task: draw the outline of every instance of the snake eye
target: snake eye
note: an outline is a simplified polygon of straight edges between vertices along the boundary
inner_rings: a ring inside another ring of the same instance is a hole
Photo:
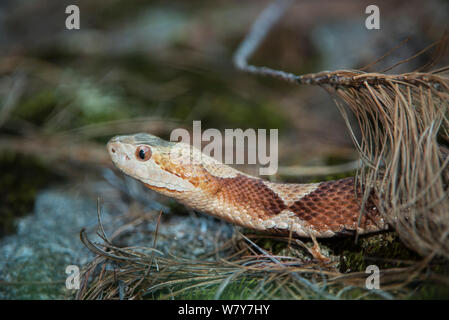
[[[150,159],[152,154],[151,151],[151,149],[147,146],[140,146],[136,148],[135,154],[136,158],[141,161],[146,161]]]

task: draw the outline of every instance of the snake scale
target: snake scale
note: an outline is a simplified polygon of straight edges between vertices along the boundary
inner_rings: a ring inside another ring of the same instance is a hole
[[[169,142],[149,134],[140,133],[135,135],[117,136],[108,141],[107,149],[115,166],[126,174],[142,182],[145,186],[162,194],[171,197],[192,208],[232,223],[252,229],[273,233],[291,234],[302,237],[315,237],[324,238],[356,232],[360,234],[378,231],[388,228],[371,198],[365,206],[365,213],[359,221],[361,209],[360,197],[355,190],[354,177],[317,183],[303,184],[280,183],[267,181],[241,172],[210,157],[188,144]]]

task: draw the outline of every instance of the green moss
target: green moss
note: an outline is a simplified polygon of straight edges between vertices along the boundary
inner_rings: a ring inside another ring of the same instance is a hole
[[[21,155],[8,152],[0,154],[0,172],[3,172],[0,176],[0,190],[4,190],[0,195],[0,237],[15,232],[15,219],[29,213],[32,209],[34,204],[34,200],[38,190],[57,178],[58,177],[36,159],[27,155]]]
[[[401,265],[400,260],[409,260],[416,261],[420,260],[419,255],[404,246],[395,232],[386,232],[377,234],[361,236],[356,243],[353,237],[329,239],[320,241],[331,249],[333,254],[340,257],[340,272],[364,271],[368,265],[375,264],[381,269],[397,267]]]

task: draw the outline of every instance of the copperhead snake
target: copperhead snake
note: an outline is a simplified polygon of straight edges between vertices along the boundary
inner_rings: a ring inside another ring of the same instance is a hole
[[[360,198],[356,193],[354,185],[354,178],[347,178],[333,181],[305,184],[297,184],[272,182],[243,173],[208,156],[188,144],[169,142],[149,134],[140,133],[135,135],[117,136],[108,141],[107,149],[115,166],[124,173],[136,179],[152,190],[173,198],[194,209],[247,228],[273,233],[292,234],[301,237],[313,237],[326,238],[356,232],[361,234],[385,230],[388,226],[378,212],[373,200],[366,204],[365,213],[358,223],[361,209]]]

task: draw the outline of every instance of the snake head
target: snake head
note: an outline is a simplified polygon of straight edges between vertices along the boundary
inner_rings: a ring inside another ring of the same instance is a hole
[[[183,165],[186,161],[183,157],[173,156],[176,154],[186,154],[186,150],[190,149],[190,146],[183,143],[168,142],[157,137],[146,133],[139,133],[132,135],[115,136],[107,143],[107,149],[112,160],[116,167],[128,175],[142,182],[152,189],[157,189],[158,192],[164,191],[169,194],[173,192],[183,192],[192,190],[194,186],[186,177],[192,176],[192,166]],[[174,152],[180,150],[184,152]]]

